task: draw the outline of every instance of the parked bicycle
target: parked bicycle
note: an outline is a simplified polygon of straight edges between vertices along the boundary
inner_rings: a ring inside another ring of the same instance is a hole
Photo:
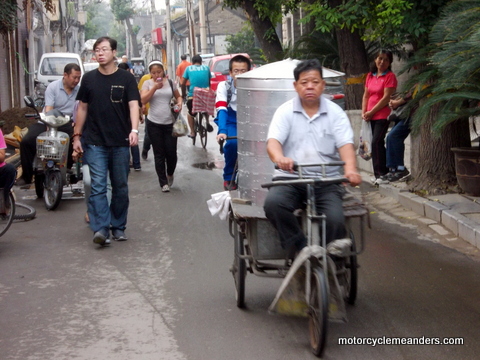
[[[4,193],[3,188],[0,188],[0,237],[4,235],[10,227],[14,220],[29,220],[33,219],[36,215],[36,210],[32,207],[28,205],[21,203],[17,203],[13,189],[10,190],[7,200],[3,195]]]

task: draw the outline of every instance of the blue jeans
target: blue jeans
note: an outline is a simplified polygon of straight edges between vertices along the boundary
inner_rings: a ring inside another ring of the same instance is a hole
[[[393,169],[397,169],[398,166],[404,166],[404,154],[405,148],[404,141],[408,136],[410,132],[409,119],[405,120],[402,119],[394,125],[394,126],[387,136],[386,141],[386,164],[388,168]]]
[[[130,151],[129,147],[107,147],[103,146],[87,145],[85,153],[86,159],[89,166],[91,179],[91,191],[88,203],[88,212],[90,220],[90,228],[95,232],[101,231],[105,235],[109,234],[109,229],[116,230],[125,230],[126,226],[129,202],[128,191],[128,180]],[[107,195],[107,179],[108,175],[110,176],[112,191],[112,196],[110,206]]]
[[[140,146],[136,145],[131,147],[130,148],[132,159],[132,164],[134,169],[139,169],[141,168],[140,157],[139,147]]]

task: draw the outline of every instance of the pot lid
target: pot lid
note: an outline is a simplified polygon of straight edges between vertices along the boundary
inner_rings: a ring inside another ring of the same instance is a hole
[[[302,60],[292,59],[289,58],[284,60],[271,63],[261,66],[243,74],[237,76],[237,78],[267,79],[294,79],[293,71],[298,64]],[[334,70],[322,67],[323,71],[322,75],[324,79],[341,77],[345,75],[344,73]]]

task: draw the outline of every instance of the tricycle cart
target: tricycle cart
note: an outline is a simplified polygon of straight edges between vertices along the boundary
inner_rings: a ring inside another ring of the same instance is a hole
[[[326,216],[316,213],[314,187],[326,184],[347,182],[346,178],[303,178],[278,181],[262,185],[264,187],[291,184],[306,184],[308,197],[305,209],[299,209],[297,214],[309,244],[294,259],[282,248],[276,231],[265,216],[263,208],[236,197],[237,192],[231,192],[231,205],[229,217],[229,231],[234,240],[234,261],[231,270],[235,283],[237,307],[245,306],[245,281],[247,273],[265,277],[285,278],[269,311],[308,317],[311,349],[315,355],[321,356],[325,347],[328,319],[346,321],[345,307],[343,303],[354,304],[357,293],[357,255],[362,252],[365,246],[364,235],[368,212],[363,203],[349,192],[344,199],[344,209],[348,238],[335,240],[327,245],[325,236]],[[353,223],[358,219],[359,239],[354,236]],[[344,163],[330,163],[321,166],[338,165]]]

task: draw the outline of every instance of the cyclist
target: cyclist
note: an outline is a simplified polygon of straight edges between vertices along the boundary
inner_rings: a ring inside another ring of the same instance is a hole
[[[361,177],[356,170],[356,160],[353,142],[353,132],[348,117],[339,106],[321,96],[325,87],[325,82],[322,77],[322,66],[317,59],[302,61],[294,70],[296,97],[280,106],[274,114],[267,136],[267,151],[271,160],[279,166],[280,170],[275,170],[274,180],[292,179],[297,177],[293,172],[294,161],[301,163],[325,163],[341,160],[345,162],[344,175],[354,187],[361,183]],[[299,251],[307,245],[307,240],[293,211],[301,207],[307,196],[306,185],[284,185],[270,188],[264,206],[266,216],[278,231],[283,248],[292,253]],[[316,207],[319,213],[325,214],[327,218],[327,242],[345,237],[346,233],[344,222],[342,199],[345,190],[341,184],[332,184],[315,188]],[[302,172],[305,177],[322,177],[321,170],[313,167]],[[328,166],[327,177],[339,176],[341,169],[337,166]]]
[[[245,73],[251,69],[251,63],[249,59],[242,55],[235,55],[229,62],[229,72],[230,76],[228,80],[219,83],[217,90],[215,106],[217,110],[217,117],[216,122],[218,129],[217,141],[225,140],[229,137],[237,137],[237,105],[236,76]],[[235,181],[235,167],[237,159],[237,139],[229,139],[226,143],[224,147],[225,164],[223,173],[224,183],[224,190],[234,190],[238,187]]]
[[[195,137],[194,118],[196,114],[192,110],[194,87],[205,88],[209,88],[210,86],[211,73],[209,67],[205,65],[202,65],[202,57],[198,54],[192,57],[192,64],[186,68],[182,78],[181,88],[182,90],[182,97],[187,99],[188,119],[190,130],[188,137],[193,138]],[[207,131],[212,133],[213,127],[209,122],[207,116]],[[186,85],[187,81],[190,81],[190,86],[188,92],[186,90]]]

